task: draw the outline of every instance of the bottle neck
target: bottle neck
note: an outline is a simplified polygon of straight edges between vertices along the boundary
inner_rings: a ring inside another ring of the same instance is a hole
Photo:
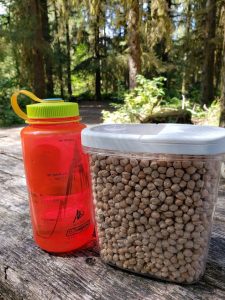
[[[36,125],[34,124],[41,125],[51,125],[62,124],[73,123],[77,123],[81,120],[80,116],[75,116],[77,117],[73,117],[57,118],[43,118],[39,119],[35,118],[36,119],[28,118],[26,121],[27,124]]]

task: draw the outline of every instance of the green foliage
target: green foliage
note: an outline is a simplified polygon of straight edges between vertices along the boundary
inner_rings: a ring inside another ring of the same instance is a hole
[[[220,101],[217,99],[215,99],[211,105],[208,110],[205,118],[204,119],[205,124],[210,125],[219,126],[220,112]]]
[[[145,118],[153,113],[153,111],[158,111],[160,103],[165,94],[164,90],[163,85],[165,78],[161,77],[155,78],[151,80],[147,79],[140,75],[137,75],[137,86],[131,91],[125,94],[124,103],[122,104],[117,104],[113,106],[118,110],[112,113],[108,111],[102,111],[104,122],[111,123],[138,123]]]
[[[102,111],[104,123],[139,123],[141,122],[154,113],[170,112],[174,112],[181,109],[182,101],[179,97],[166,97],[164,89],[165,78],[163,77],[154,78],[153,80],[149,80],[138,74],[137,79],[137,87],[131,91],[124,94],[124,102],[121,104],[115,103],[111,105],[116,109],[114,112]],[[192,114],[194,123],[205,125],[212,125],[217,126],[219,125],[220,107],[220,103],[218,99],[215,100],[209,108],[204,108],[198,103],[195,102],[191,99],[185,101],[185,109]],[[171,114],[172,122],[173,120],[173,114]]]
[[[161,105],[163,109],[163,107],[168,107],[177,109],[181,108],[182,104],[180,103],[182,103],[181,99],[177,97],[173,97],[171,98],[167,96],[164,100],[161,101]]]
[[[11,126],[9,125],[16,124],[20,124],[24,123],[14,112],[11,107],[10,100],[12,94],[14,90],[14,88],[16,84],[16,80],[15,78],[9,79],[4,78],[4,81],[3,78],[0,82],[0,127]],[[24,103],[21,103],[21,106],[24,107]]]
[[[5,127],[9,126],[13,124],[20,124],[24,123],[14,112],[11,107],[10,102],[10,98],[12,93],[12,89],[5,89],[0,92],[0,127]]]
[[[9,101],[12,93],[15,89],[35,87],[33,83],[35,75],[39,74],[33,58],[38,49],[44,54],[49,53],[49,60],[45,62],[44,75],[46,84],[48,80],[47,74],[50,60],[52,65],[52,75],[54,86],[54,94],[69,99],[68,83],[72,83],[72,98],[80,102],[93,100],[96,92],[96,75],[99,71],[98,82],[102,101],[114,101],[116,110],[113,114],[106,111],[102,113],[106,122],[140,122],[149,114],[170,109],[182,109],[182,97],[185,98],[185,108],[191,111],[194,118],[199,122],[207,122],[211,124],[217,124],[219,109],[218,100],[205,110],[200,102],[202,77],[202,65],[207,54],[204,48],[205,40],[206,1],[161,0],[139,1],[139,16],[138,29],[134,37],[139,37],[141,52],[141,74],[138,78],[138,86],[132,91],[128,92],[129,80],[129,63],[130,53],[128,17],[131,5],[134,1],[120,1],[116,0],[104,1],[93,0],[89,1],[68,1],[0,0],[3,10],[0,16],[0,127],[22,122],[14,113],[10,107]],[[224,1],[218,1],[216,21],[217,27],[217,35],[213,42],[216,48],[214,83],[216,98],[221,94],[221,79],[225,74],[222,65],[224,33],[224,14],[222,8]],[[47,2],[47,10],[39,9],[40,12],[47,11],[49,22],[49,28],[42,26],[43,18],[36,21],[34,7]],[[46,31],[39,34],[41,40],[37,40],[36,30],[39,24]],[[45,34],[49,35],[49,39],[42,42]],[[20,103],[25,106],[24,99]],[[165,83],[163,77],[168,78]],[[71,70],[69,75],[69,65]],[[150,80],[145,78],[155,78]]]
[[[14,72],[12,57],[8,54],[12,53],[10,52],[10,48],[9,46],[4,38],[0,38],[0,80],[0,127],[4,126],[8,126],[12,124],[16,124],[21,123],[21,121],[15,114],[12,110],[11,106],[10,105],[10,97],[13,91],[13,90],[17,84],[17,80],[15,74],[15,70]]]
[[[191,101],[187,102],[187,110],[189,110],[192,114],[194,123],[205,125],[219,126],[220,110],[220,103],[219,99],[215,99],[209,108],[203,108],[198,104],[191,104]]]

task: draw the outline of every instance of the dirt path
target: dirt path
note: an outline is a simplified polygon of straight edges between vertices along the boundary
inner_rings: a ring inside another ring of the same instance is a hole
[[[79,104],[80,114],[82,118],[82,122],[88,125],[90,124],[91,125],[95,124],[102,123],[102,116],[101,111],[104,110],[108,110],[112,111],[112,108],[107,104],[97,102],[89,103],[91,102],[84,104],[86,103]]]

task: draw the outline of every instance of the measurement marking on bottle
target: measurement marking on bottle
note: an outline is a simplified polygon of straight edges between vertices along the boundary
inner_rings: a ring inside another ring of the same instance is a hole
[[[68,237],[74,235],[83,231],[87,229],[90,225],[90,220],[87,220],[86,222],[74,227],[67,230],[66,235]]]
[[[48,173],[47,176],[50,177],[63,176],[67,176],[68,174],[68,172],[65,172],[61,173],[63,172],[59,172],[57,173]]]
[[[59,139],[59,142],[72,142],[77,141],[73,138],[66,138],[62,139]]]

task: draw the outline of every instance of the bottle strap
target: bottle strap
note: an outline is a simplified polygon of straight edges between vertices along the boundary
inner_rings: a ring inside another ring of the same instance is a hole
[[[21,109],[18,103],[17,97],[21,94],[28,96],[31,99],[37,102],[44,102],[44,100],[39,98],[32,93],[26,90],[20,90],[16,92],[11,96],[11,105],[15,113],[21,118],[25,120],[29,119],[28,118],[26,114]]]

